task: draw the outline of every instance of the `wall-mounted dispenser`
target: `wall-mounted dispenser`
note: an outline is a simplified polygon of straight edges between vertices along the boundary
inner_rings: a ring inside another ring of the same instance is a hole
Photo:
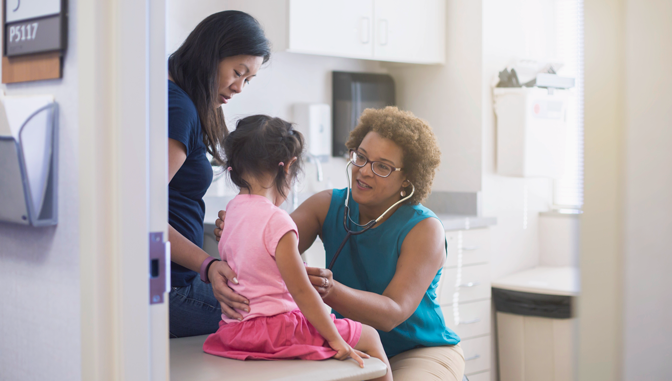
[[[319,159],[323,162],[327,162],[332,152],[332,139],[331,110],[329,104],[322,104],[300,103],[293,106],[294,121],[296,125],[297,130],[303,134],[308,152]]]
[[[346,157],[349,153],[345,145],[350,133],[357,125],[362,112],[368,108],[380,109],[396,105],[395,86],[393,78],[387,74],[343,72],[333,71],[332,75],[333,135],[333,157]]]
[[[566,90],[557,90],[533,87],[535,88],[494,88],[494,110],[497,117],[497,173],[505,176],[528,177],[540,177],[559,178],[563,173],[566,136],[566,121],[567,99],[568,95]]]
[[[38,96],[24,96],[0,97],[0,221],[31,226],[48,226],[57,224],[58,152],[58,108],[52,95],[42,95]]]

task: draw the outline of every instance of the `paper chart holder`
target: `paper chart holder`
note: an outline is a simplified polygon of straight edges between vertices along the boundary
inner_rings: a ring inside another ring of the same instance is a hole
[[[57,103],[52,103],[35,111],[23,124],[19,132],[19,142],[13,136],[0,136],[0,222],[6,222],[37,227],[57,225],[58,219],[58,128],[57,124],[58,116],[58,110]],[[46,135],[45,154],[45,163],[48,173],[43,185],[33,184],[29,180],[24,145],[24,136],[42,127]],[[34,199],[35,192],[42,197],[42,202],[37,204]],[[45,116],[46,126],[38,122]]]

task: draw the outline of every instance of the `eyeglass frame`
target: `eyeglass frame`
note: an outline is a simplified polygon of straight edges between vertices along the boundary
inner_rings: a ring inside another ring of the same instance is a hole
[[[366,156],[357,152],[358,151],[354,149],[350,149],[350,160],[353,165],[359,168],[363,168],[367,163],[371,163],[371,170],[377,177],[385,178],[389,177],[392,173],[397,172],[402,170],[403,168],[394,167],[388,163],[381,161],[372,161]],[[373,167],[374,163],[379,163],[383,164],[392,168],[392,169],[388,175],[384,176],[381,175],[376,172]],[[366,159],[366,162],[361,166],[356,164],[352,158],[352,154],[360,156]]]

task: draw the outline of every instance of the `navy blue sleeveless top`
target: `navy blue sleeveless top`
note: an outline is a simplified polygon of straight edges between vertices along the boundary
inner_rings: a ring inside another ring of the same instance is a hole
[[[359,235],[350,237],[339,256],[332,270],[334,279],[350,288],[382,294],[394,276],[403,241],[410,230],[421,221],[427,218],[437,218],[433,212],[424,206],[403,204],[385,221],[377,227]],[[454,345],[460,342],[459,336],[446,326],[443,315],[437,300],[437,290],[442,268],[436,274],[415,312],[405,321],[389,332],[378,331],[386,353],[390,357],[413,348],[449,345]],[[323,242],[326,253],[326,263],[330,263],[346,234],[343,224],[343,218],[346,189],[333,189],[330,207],[322,229]],[[351,198],[349,203],[351,217],[357,222],[359,214],[359,205]],[[350,230],[356,227],[351,223]],[[342,318],[340,314],[336,313],[337,317]]]
[[[185,91],[180,88],[173,81],[168,81],[169,131],[169,138],[181,142],[186,148],[186,159],[169,184],[169,224],[186,238],[198,246],[203,247],[205,205],[203,198],[212,181],[213,173],[211,166],[206,156],[206,147],[203,141],[203,134],[200,120],[196,107]],[[199,274],[171,261],[171,284],[175,287],[185,287]]]

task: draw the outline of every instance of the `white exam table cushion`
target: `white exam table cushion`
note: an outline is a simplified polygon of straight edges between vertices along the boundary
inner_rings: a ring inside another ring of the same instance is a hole
[[[341,361],[333,359],[317,361],[301,360],[275,360],[271,361],[257,360],[248,360],[244,361],[224,358],[204,353],[202,347],[208,335],[170,340],[170,381],[212,381],[216,380],[231,381],[241,380],[252,381],[273,380],[316,381],[349,380],[347,381],[364,380],[379,377],[386,374],[386,367],[383,362],[375,358],[364,359],[365,368],[360,368],[354,360]]]

